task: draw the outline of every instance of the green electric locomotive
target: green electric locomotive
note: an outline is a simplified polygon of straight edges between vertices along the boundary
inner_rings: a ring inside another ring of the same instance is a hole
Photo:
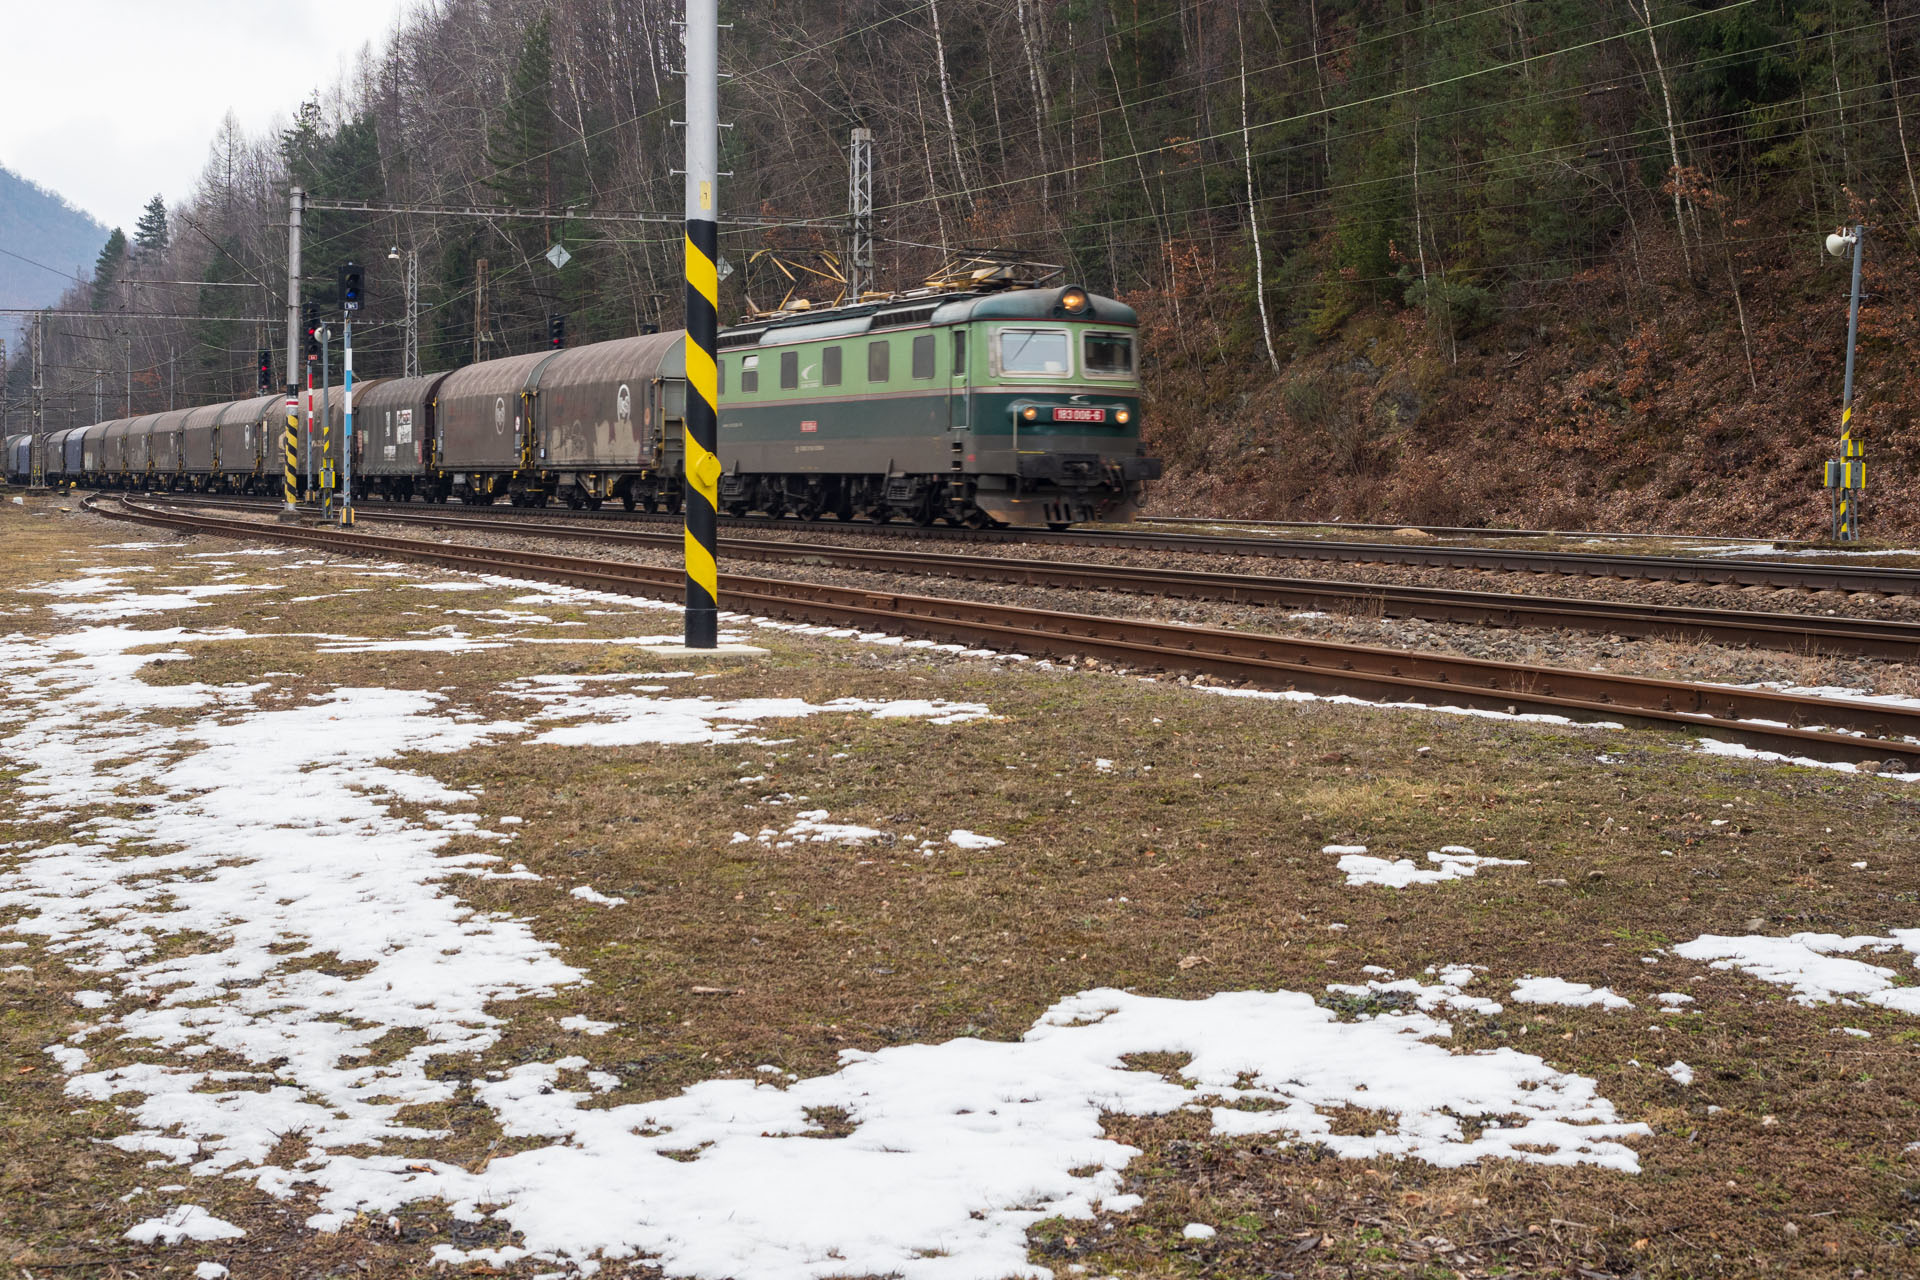
[[[1161,468],[1140,445],[1141,396],[1134,310],[1079,287],[999,288],[987,282],[966,292],[939,291],[823,310],[795,310],[732,327],[720,336],[719,500],[725,512],[947,521],[981,526],[1010,523],[1054,525],[1128,518]]]

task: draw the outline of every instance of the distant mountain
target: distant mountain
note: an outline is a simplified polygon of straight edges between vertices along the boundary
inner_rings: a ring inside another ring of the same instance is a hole
[[[0,281],[0,308],[32,308],[54,304],[76,276],[87,278],[109,230],[55,193],[0,166]],[[0,314],[0,334],[15,351],[20,317]]]

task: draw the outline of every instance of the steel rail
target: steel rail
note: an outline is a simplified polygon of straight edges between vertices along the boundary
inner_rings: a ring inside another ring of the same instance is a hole
[[[798,524],[780,519],[720,517],[721,528],[773,530],[798,527],[844,530],[910,539],[990,543],[1030,543],[1200,554],[1616,579],[1630,581],[1670,581],[1729,586],[1892,595],[1920,594],[1920,569],[1855,567],[1848,565],[1487,547],[1435,546],[1258,537],[1235,537],[1135,530],[1114,527],[1065,530],[948,528],[871,522]],[[679,522],[680,517],[610,512],[545,512],[545,517],[590,522]],[[476,508],[463,514],[494,519],[522,519],[523,508],[486,515],[490,508]]]
[[[1891,760],[1920,771],[1920,709],[1339,644],[1148,621],[1100,617],[985,603],[729,575],[720,582],[729,607],[745,612],[835,626],[917,635],[997,649],[1071,657],[1093,656],[1136,668],[1198,672],[1280,689],[1364,697],[1417,704],[1528,712],[1703,730],[1771,750],[1838,760]],[[97,495],[86,500],[88,509],[150,525],[301,545],[349,555],[379,556],[487,574],[505,574],[617,593],[673,599],[684,586],[680,569],[605,562],[550,554],[410,540],[323,528],[306,528],[149,508],[122,496],[120,511],[104,510]]]
[[[1571,538],[1617,541],[1658,541],[1750,544],[1773,549],[1811,545],[1801,540],[1746,536],[1652,532],[1565,530],[1377,523],[1366,522],[1259,519],[1212,517],[1136,515],[1135,523],[1154,525],[1318,529],[1379,533],[1391,533],[1410,529],[1435,536],[1469,538]]]
[[[722,538],[719,546],[725,558],[875,572],[906,573],[1064,590],[1096,590],[1291,608],[1334,609],[1435,622],[1516,628],[1560,628],[1623,636],[1705,640],[1807,654],[1843,654],[1899,661],[1920,661],[1920,623],[1504,594],[1455,589],[1286,578],[1072,562],[841,547],[758,538]],[[595,522],[551,522],[529,517],[511,521],[415,507],[362,513],[363,520],[472,531],[493,531],[510,522],[514,533],[560,540],[613,542],[669,549],[680,547],[680,535]]]

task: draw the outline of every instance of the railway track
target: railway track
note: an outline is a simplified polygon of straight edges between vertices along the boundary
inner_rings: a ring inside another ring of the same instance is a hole
[[[856,530],[861,533],[916,540],[1080,546],[1260,558],[1306,560],[1641,581],[1663,581],[1760,588],[1874,594],[1891,596],[1920,594],[1920,569],[1791,562],[1487,547],[1429,546],[1264,537],[1237,537],[1110,528],[1086,528],[1057,532],[1027,529],[978,529],[890,524],[825,522],[804,524],[785,520],[721,517],[721,528],[762,531],[800,528]],[[658,522],[679,527],[681,516],[620,512],[542,512],[539,518],[593,524]],[[520,520],[528,513],[518,509],[474,508],[459,514],[481,519]],[[413,503],[361,503],[361,513],[387,508],[426,509]],[[210,500],[259,504],[273,500],[216,498]]]
[[[1328,521],[1255,519],[1142,515],[1135,518],[1136,523],[1152,525],[1300,529],[1326,529],[1371,533],[1393,533],[1410,529],[1437,537],[1501,539],[1580,539],[1584,540],[1694,542],[1716,545],[1742,544],[1762,548],[1781,549],[1809,545],[1798,540],[1680,533],[1559,530]]]
[[[1769,750],[1826,759],[1891,761],[1903,771],[1920,771],[1920,710],[1680,682],[1584,672],[1238,632],[725,574],[720,585],[728,608],[826,625],[909,634],[989,648],[1074,658],[1095,657],[1137,669],[1197,672],[1274,689],[1346,695],[1396,702],[1531,712],[1704,731]],[[112,507],[97,495],[86,500],[87,508],[140,523],[186,531],[291,543],[349,555],[373,556],[655,598],[677,599],[685,587],[680,570],[540,553],[403,539],[352,531],[277,525],[154,507],[122,496]]]
[[[1066,590],[1095,590],[1310,610],[1335,610],[1438,622],[1514,628],[1560,628],[1631,637],[1657,637],[1748,646],[1808,654],[1842,654],[1900,661],[1920,661],[1920,623],[1491,593],[1454,589],[1251,576],[1241,574],[906,551],[841,548],[763,538],[726,538],[718,543],[723,558],[876,572],[901,573]],[[678,549],[681,534],[624,527],[618,522],[547,521],[527,516],[513,522],[513,532],[546,538]],[[472,531],[497,531],[501,519],[417,506],[363,511],[362,520]]]

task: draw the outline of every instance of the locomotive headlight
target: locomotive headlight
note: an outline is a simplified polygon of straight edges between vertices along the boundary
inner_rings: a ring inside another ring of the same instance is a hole
[[[1034,421],[1037,417],[1037,409],[1031,405],[1022,410],[1022,417],[1028,421]]]
[[[1121,408],[1117,410],[1115,417],[1117,422],[1123,425],[1128,423],[1131,419],[1131,414],[1129,410],[1125,408]]]
[[[1088,302],[1086,292],[1076,288],[1071,288],[1063,293],[1060,303],[1063,309],[1071,313],[1077,313],[1085,310]]]

